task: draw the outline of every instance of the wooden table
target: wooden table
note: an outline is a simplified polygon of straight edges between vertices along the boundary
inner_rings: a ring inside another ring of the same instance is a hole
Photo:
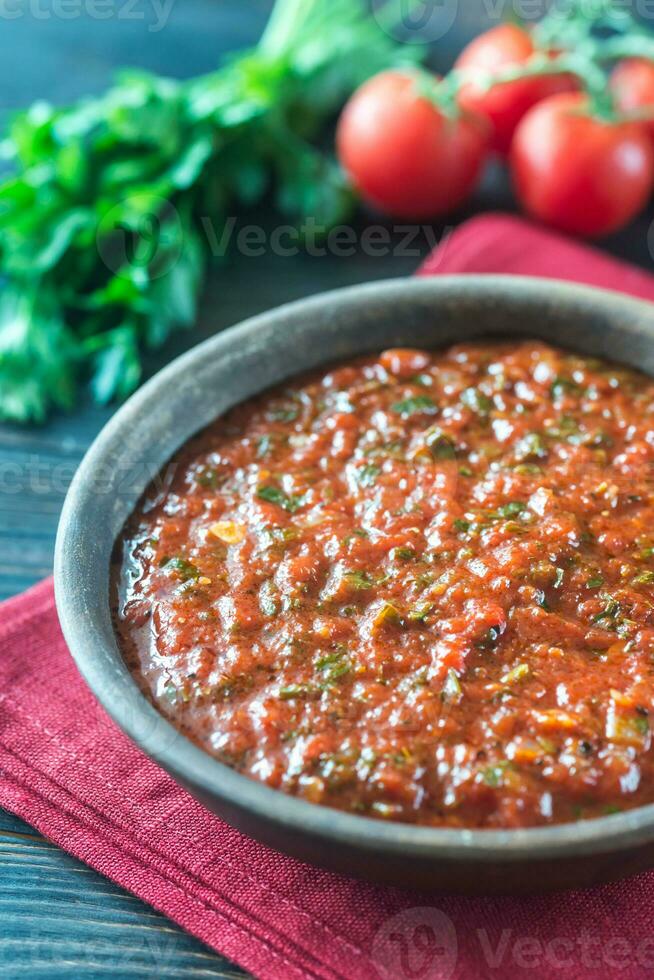
[[[0,811],[0,972],[5,977],[238,977],[246,975],[139,901],[59,850],[16,818]],[[135,64],[180,78],[213,69],[221,52],[253,42],[260,30],[269,4],[261,0],[184,0],[173,7],[168,25],[153,33],[150,6],[143,1],[134,8],[146,18],[133,20],[116,17],[102,22],[83,15],[67,20],[26,15],[0,24],[0,108],[3,112],[45,95],[61,103],[83,93],[103,90],[115,65]],[[68,417],[58,417],[40,430],[0,426],[0,599],[15,594],[50,573],[55,532],[65,490],[80,458],[111,412],[88,405]],[[257,259],[234,256],[211,276],[199,328],[169,347],[149,363],[150,372],[187,346],[251,314],[296,297],[367,280],[411,274],[430,245],[425,235],[419,237],[412,254],[285,259],[268,254]],[[607,244],[611,251],[647,267],[652,265],[647,239],[651,214]],[[505,179],[492,172],[473,205],[476,210],[511,206]],[[263,222],[271,226],[274,218],[268,215]]]

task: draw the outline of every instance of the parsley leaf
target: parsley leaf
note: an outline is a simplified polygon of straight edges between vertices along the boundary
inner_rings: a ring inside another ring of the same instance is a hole
[[[396,413],[407,417],[415,414],[422,413],[433,414],[437,409],[437,407],[432,399],[427,396],[415,396],[400,401],[392,405],[392,411]]]
[[[367,464],[356,471],[355,477],[359,485],[365,488],[374,486],[377,478],[381,472],[381,468],[373,464]]]
[[[143,350],[162,346],[174,332],[193,325],[209,253],[221,256],[221,233],[228,216],[259,201],[269,191],[284,215],[301,229],[310,222],[324,234],[348,215],[354,196],[337,164],[312,142],[351,93],[365,80],[383,69],[413,65],[426,54],[421,46],[398,43],[381,23],[379,4],[373,17],[364,0],[278,0],[260,43],[207,75],[183,83],[137,71],[124,72],[108,92],[62,109],[40,102],[14,117],[1,147],[12,171],[0,183],[0,275],[4,281],[0,307],[0,419],[23,423],[43,421],[51,411],[72,408],[83,384],[99,403],[126,397],[141,380]],[[398,19],[397,5],[390,1],[386,13]]]
[[[493,407],[493,403],[491,399],[478,389],[471,387],[464,390],[461,395],[461,402],[472,411],[481,417],[485,417],[489,414]]]
[[[257,497],[267,502],[275,504],[281,507],[289,513],[294,513],[304,504],[304,498],[300,496],[286,494],[284,491],[277,487],[270,485],[263,485],[257,488]]]

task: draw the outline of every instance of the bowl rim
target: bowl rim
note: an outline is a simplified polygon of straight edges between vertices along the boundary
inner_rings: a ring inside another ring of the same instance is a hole
[[[90,593],[78,568],[68,562],[68,555],[82,553],[94,531],[77,520],[89,493],[90,481],[111,445],[115,444],[134,416],[143,411],[160,390],[185,371],[223,353],[236,343],[247,343],[263,327],[299,314],[306,316],[330,303],[345,309],[381,296],[400,301],[414,297],[437,298],[462,291],[503,303],[511,298],[552,300],[572,307],[580,303],[632,319],[631,330],[638,330],[638,319],[654,321],[654,304],[610,290],[556,280],[508,275],[454,275],[389,279],[332,290],[289,303],[250,318],[209,338],[172,361],[139,389],[112,417],[89,448],[75,475],[64,502],[56,540],[54,569],[57,612],[68,647],[82,676],[104,709],[139,748],[201,796],[213,798],[266,822],[331,843],[377,854],[424,859],[439,857],[452,861],[508,862],[605,853],[638,846],[654,840],[654,803],[612,815],[549,826],[494,830],[423,826],[379,820],[313,804],[269,787],[226,766],[180,733],[150,703],[125,668],[112,678],[108,689],[106,667],[96,655],[97,637],[93,638],[93,604],[100,600]],[[144,722],[152,726],[153,735],[143,736]]]

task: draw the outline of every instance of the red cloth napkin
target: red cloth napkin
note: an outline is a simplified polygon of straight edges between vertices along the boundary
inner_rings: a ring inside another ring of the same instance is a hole
[[[654,300],[654,277],[640,269],[615,259],[595,248],[581,245],[556,233],[547,231],[520,218],[501,214],[487,214],[468,221],[446,237],[419,270],[418,275],[474,273],[487,274],[515,274],[569,280],[623,292],[643,299]]]
[[[644,978],[654,974],[654,873],[584,892],[523,899],[469,899],[420,894],[348,880],[279,855],[237,833],[199,805],[126,739],[100,708],[79,677],[59,631],[50,581],[0,606],[0,804],[29,822],[54,842],[137,895],[232,960],[266,980],[313,978],[356,980],[439,980],[495,977]],[[465,272],[520,272],[580,280],[654,299],[654,278],[508,216],[476,218],[451,235],[423,267],[422,274]]]

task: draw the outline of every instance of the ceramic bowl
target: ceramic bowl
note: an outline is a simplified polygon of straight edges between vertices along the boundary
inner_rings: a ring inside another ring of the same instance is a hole
[[[469,893],[520,892],[587,885],[654,866],[654,805],[598,819],[550,827],[495,831],[421,827],[378,821],[314,805],[266,787],[224,766],[177,732],[144,697],[124,665],[112,628],[108,594],[113,544],[147,484],[188,438],[235,404],[302,371],[390,346],[436,347],[483,336],[538,337],[583,353],[614,359],[654,374],[654,306],[615,293],[538,279],[469,276],[388,281],[327,293],[266,313],[218,335],[182,356],[152,379],[119,410],[94,443],[80,466],[65,503],[57,540],[55,568],[57,607],[68,645],[82,675],[108,713],[136,743],[204,805],[243,832],[297,858],[347,874],[401,885]]]

